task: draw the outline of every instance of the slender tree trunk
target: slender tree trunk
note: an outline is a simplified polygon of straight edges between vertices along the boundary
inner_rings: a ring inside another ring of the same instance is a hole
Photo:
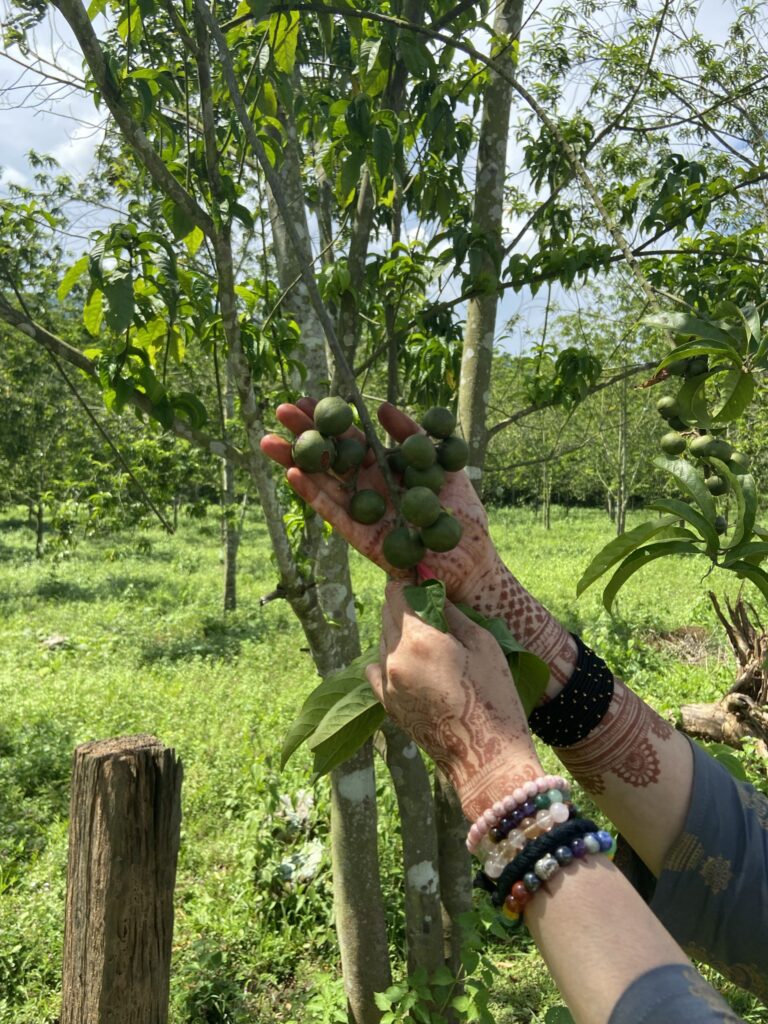
[[[470,255],[473,276],[483,281],[483,293],[469,300],[463,346],[459,398],[459,421],[470,450],[467,471],[479,494],[487,443],[487,410],[490,388],[492,359],[499,294],[497,289],[502,248],[502,225],[512,87],[497,74],[491,71],[485,92],[478,151],[472,229],[474,237],[489,248],[476,247]],[[493,26],[494,33],[508,44],[519,36],[522,20],[523,0],[501,0],[496,9]],[[516,49],[509,44],[500,58],[510,72],[514,70]]]
[[[444,934],[444,958],[454,975],[458,973],[461,962],[462,929],[459,923],[460,916],[472,907],[471,859],[466,847],[467,824],[454,788],[441,772],[436,770],[434,792],[439,850],[440,889]]]
[[[234,611],[237,606],[237,563],[240,540],[240,531],[235,504],[236,500],[235,483],[235,466],[226,457],[222,461],[222,517],[224,561],[224,611]],[[233,372],[230,357],[226,362],[226,382],[224,398],[224,410],[227,421],[233,421],[235,414],[235,406]]]
[[[432,794],[429,776],[416,744],[389,720],[382,728],[380,748],[392,778],[397,800],[402,832],[407,954],[410,974],[420,966],[433,974],[444,962],[443,934],[437,834],[434,814],[424,808],[432,807]]]
[[[617,534],[623,533],[625,529],[628,498],[628,387],[627,379],[625,376],[621,383],[619,433],[618,472],[616,511],[616,528]]]
[[[42,500],[38,500],[34,506],[34,511],[36,538],[36,558],[41,559],[44,553],[44,508]]]
[[[373,996],[390,985],[391,975],[378,857],[378,832],[372,747],[370,743],[331,774],[332,800],[332,850],[335,912],[350,1024],[373,1024],[381,1018]],[[271,192],[268,197],[280,286],[291,291],[285,302],[300,325],[307,376],[306,386],[309,392],[317,395],[331,376],[324,334],[303,282],[294,285],[302,265],[311,263],[312,253],[300,172],[300,156],[293,123],[287,120],[287,141],[280,169],[283,188],[294,215],[294,227],[303,247],[299,254],[290,244],[285,226]],[[315,661],[321,676],[342,667],[359,654],[359,638],[346,543],[335,532],[325,541],[316,530],[314,539],[315,571],[318,601],[325,618],[327,630],[334,632],[334,658]]]

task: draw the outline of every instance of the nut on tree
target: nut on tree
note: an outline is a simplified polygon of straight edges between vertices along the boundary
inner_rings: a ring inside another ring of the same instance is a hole
[[[449,409],[442,407],[433,407],[427,411],[422,420],[421,425],[428,434],[434,437],[442,439],[450,436],[456,428],[456,417]]]
[[[418,531],[403,526],[394,528],[384,539],[382,549],[384,556],[389,563],[396,568],[405,569],[414,567],[426,555],[426,548],[420,536]]]
[[[314,421],[316,429],[325,436],[335,436],[341,434],[350,428],[353,422],[353,411],[349,404],[338,396],[330,396],[320,400],[317,404],[314,411]]]
[[[401,444],[401,451],[407,465],[414,468],[424,470],[434,464],[437,456],[433,442],[425,434],[412,434]]]
[[[671,431],[663,435],[660,441],[660,447],[668,456],[676,456],[681,454],[686,448],[686,440],[682,435],[675,431]]]
[[[357,522],[368,525],[378,522],[386,512],[386,503],[384,498],[376,491],[372,489],[363,489],[355,493],[350,501],[349,512],[351,517]]]
[[[468,444],[460,437],[455,435],[442,440],[437,449],[437,460],[446,471],[453,472],[459,471],[467,465],[469,454]]]
[[[366,454],[366,448],[357,438],[348,437],[335,439],[336,454],[332,464],[333,471],[340,475],[358,468],[361,464]]]
[[[445,481],[445,471],[440,464],[436,462],[426,470],[420,470],[413,467],[406,467],[403,477],[403,481],[406,487],[414,487],[421,486],[430,488],[435,494],[439,493]]]
[[[308,430],[298,435],[293,444],[293,458],[296,465],[305,472],[315,473],[328,470],[331,466],[336,454],[335,443],[330,439],[325,437],[317,430]]]
[[[442,512],[433,524],[420,530],[421,538],[424,544],[431,550],[435,552],[446,552],[456,547],[461,538],[463,530],[461,522],[448,512]]]
[[[401,511],[404,517],[416,527],[427,527],[434,523],[441,513],[441,505],[438,497],[430,488],[422,486],[408,488],[403,496],[401,502]]]

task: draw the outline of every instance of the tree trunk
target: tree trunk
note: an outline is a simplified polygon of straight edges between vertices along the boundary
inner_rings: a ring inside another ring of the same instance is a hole
[[[493,282],[498,284],[502,245],[502,224],[512,86],[491,70],[485,93],[478,149],[472,229],[474,237],[495,249],[494,257],[485,247],[469,251],[473,276],[482,279],[482,293],[469,300],[463,346],[459,397],[459,421],[470,450],[467,471],[479,494],[487,443],[487,410],[489,398],[493,348],[499,293]],[[496,8],[493,27],[494,33],[506,41],[518,38],[522,22],[523,0],[502,0]],[[509,45],[500,59],[511,72],[515,66],[515,50]]]
[[[237,560],[240,541],[240,532],[235,504],[236,500],[235,483],[235,466],[225,457],[222,461],[222,515],[224,566],[224,611],[234,611],[237,606]],[[235,414],[233,372],[230,357],[226,362],[226,384],[224,397],[224,410],[227,421],[233,421]]]
[[[626,511],[629,498],[628,490],[628,381],[626,375],[621,382],[620,405],[619,440],[616,509],[616,531],[618,536],[623,533],[626,525]]]
[[[429,776],[416,744],[389,720],[382,727],[379,746],[393,781],[401,823],[405,897],[406,941],[409,974],[421,967],[432,974],[444,963],[444,957],[437,833],[434,815],[427,809],[433,806]]]
[[[764,756],[768,756],[766,745],[768,738],[768,709],[757,704],[744,694],[733,693],[727,695],[721,701],[710,704],[690,704],[681,706],[681,728],[688,735],[713,742],[724,743],[737,749],[741,748],[743,740],[748,737],[756,738],[761,744]]]
[[[152,736],[140,735],[84,744],[76,749],[74,756],[70,819],[61,1024],[167,1024],[173,921],[173,896],[180,829],[182,768],[175,755]]]
[[[466,847],[467,824],[454,788],[442,772],[436,771],[434,793],[439,850],[440,890],[443,918],[445,961],[454,974],[458,974],[461,963],[460,956],[462,941],[462,931],[459,922],[459,916],[472,908],[472,888],[471,859]]]
[[[41,559],[44,553],[44,507],[42,501],[38,500],[34,506],[35,527],[36,535],[36,549],[35,547],[36,558]]]

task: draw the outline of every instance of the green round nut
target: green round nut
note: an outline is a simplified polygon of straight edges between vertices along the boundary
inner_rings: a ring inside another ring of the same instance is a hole
[[[395,448],[386,452],[386,456],[387,462],[391,471],[398,474],[402,474],[408,469],[408,465],[400,448]]]
[[[733,473],[738,475],[748,472],[750,467],[751,461],[749,457],[745,453],[737,451],[733,451],[730,456],[729,467]]]
[[[686,379],[690,379],[694,377],[702,375],[708,371],[708,360],[707,356],[703,355],[690,358],[686,367],[684,375]]]
[[[682,453],[686,448],[686,440],[682,435],[675,431],[671,431],[662,436],[660,443],[660,447],[667,455],[676,456]]]
[[[467,443],[460,437],[454,435],[442,441],[437,450],[437,459],[441,466],[449,472],[457,472],[465,467],[469,458],[469,449]]]
[[[722,515],[716,515],[714,522],[714,527],[716,532],[720,535],[724,534],[727,530],[728,526],[726,518]]]
[[[415,566],[426,554],[426,548],[417,531],[404,527],[397,527],[388,534],[383,541],[382,550],[385,558],[395,568],[406,569]]]
[[[358,438],[349,437],[345,438],[338,438],[335,442],[336,456],[332,464],[333,470],[340,475],[357,468],[361,465],[366,453],[366,448]]]
[[[424,544],[431,550],[437,552],[446,552],[456,547],[462,535],[463,529],[459,520],[449,513],[443,511],[433,525],[420,529],[421,538]]]
[[[732,449],[729,443],[711,434],[705,434],[694,439],[691,443],[689,447],[691,454],[698,458],[716,458],[726,461],[731,457]]]
[[[297,436],[293,444],[293,458],[296,465],[305,472],[322,472],[329,469],[335,457],[336,451],[334,442],[323,436],[318,430],[307,430]]]
[[[729,484],[726,478],[714,474],[705,479],[705,484],[710,493],[714,496],[721,496],[726,494],[729,489]]]
[[[427,411],[422,420],[421,424],[425,431],[432,436],[438,438],[445,438],[451,435],[456,427],[456,417],[449,409],[442,407],[433,407]]]
[[[412,434],[401,445],[402,454],[408,466],[419,469],[428,469],[435,461],[437,456],[433,442],[425,434]]]
[[[386,503],[383,497],[376,491],[372,489],[363,489],[355,493],[350,501],[349,512],[351,517],[357,522],[368,525],[378,522],[386,512]]]
[[[406,487],[415,487],[420,486],[427,487],[438,495],[445,481],[445,470],[436,462],[426,470],[420,470],[410,466],[406,468],[403,477],[403,481]]]
[[[340,396],[330,396],[320,400],[317,404],[314,411],[314,420],[315,426],[320,433],[327,436],[335,436],[341,434],[351,426],[353,421],[353,410]]]
[[[656,407],[657,411],[662,418],[667,420],[679,416],[679,404],[676,398],[672,396],[663,396],[656,402]]]
[[[674,360],[667,365],[666,369],[669,375],[681,377],[685,375],[686,370],[689,364],[689,359],[686,358]]]
[[[408,489],[404,494],[401,501],[401,511],[404,517],[416,527],[426,527],[435,522],[441,513],[441,505],[438,497],[430,488],[423,486],[416,486]]]

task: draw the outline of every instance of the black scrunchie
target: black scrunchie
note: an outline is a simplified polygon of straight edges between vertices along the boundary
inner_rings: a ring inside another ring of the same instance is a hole
[[[568,682],[557,696],[534,710],[529,718],[530,729],[549,746],[564,747],[573,745],[586,737],[601,721],[608,709],[613,695],[614,685],[613,674],[604,661],[582,643],[578,637],[574,636],[578,651],[578,659],[576,667]]]

